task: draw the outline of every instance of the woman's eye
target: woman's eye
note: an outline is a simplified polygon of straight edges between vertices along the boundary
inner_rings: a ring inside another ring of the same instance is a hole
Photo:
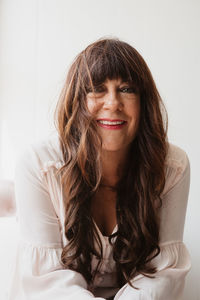
[[[130,87],[122,87],[121,89],[120,87],[120,92],[125,93],[135,93],[136,92],[134,88]]]
[[[87,92],[92,93],[102,93],[104,90],[105,89],[101,86],[97,86],[95,87],[92,89],[93,88],[89,89],[89,91]]]
[[[103,87],[99,86],[100,87],[94,87],[94,92],[96,93],[100,93],[104,91]]]

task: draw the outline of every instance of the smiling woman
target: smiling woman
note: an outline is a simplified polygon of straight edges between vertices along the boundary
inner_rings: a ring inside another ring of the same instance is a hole
[[[141,55],[130,45],[117,39],[102,39],[90,45],[78,55],[70,67],[65,84],[58,103],[55,116],[58,135],[33,145],[24,152],[16,167],[16,195],[22,240],[19,249],[10,290],[10,300],[55,300],[99,299],[132,300],[178,300],[182,295],[185,277],[190,268],[190,260],[188,252],[183,242],[183,232],[189,187],[190,169],[187,154],[181,149],[167,141],[167,117],[164,106],[149,69]]]
[[[86,97],[87,105],[89,111],[93,117],[96,120],[99,127],[98,131],[102,139],[102,148],[107,150],[114,151],[122,151],[121,155],[126,155],[128,149],[136,134],[138,127],[139,122],[140,104],[140,98],[139,94],[136,94],[134,88],[131,88],[131,84],[125,83],[121,79],[113,80],[107,80],[99,87],[88,93]]]

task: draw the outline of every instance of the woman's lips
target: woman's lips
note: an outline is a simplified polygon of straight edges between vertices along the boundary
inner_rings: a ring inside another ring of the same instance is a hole
[[[107,129],[113,130],[117,130],[123,128],[126,124],[127,122],[123,120],[119,119],[113,119],[115,120],[107,119],[98,119],[97,122],[100,127]]]

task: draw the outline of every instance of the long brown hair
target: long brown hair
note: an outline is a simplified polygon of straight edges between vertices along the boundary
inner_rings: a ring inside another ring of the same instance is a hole
[[[119,183],[117,189],[117,201],[116,208],[118,231],[108,239],[113,246],[113,255],[116,265],[119,287],[126,282],[132,284],[130,280],[139,274],[150,276],[157,271],[150,264],[151,260],[159,254],[159,209],[162,204],[160,197],[165,184],[165,161],[168,147],[167,138],[167,115],[164,106],[149,69],[141,55],[130,45],[118,39],[102,39],[90,45],[76,57],[69,70],[66,81],[57,106],[55,118],[57,129],[59,133],[65,165],[59,170],[62,174],[62,182],[66,201],[65,206],[65,234],[68,242],[63,250],[61,259],[64,267],[80,272],[89,284],[93,281],[96,272],[92,272],[91,261],[93,254],[100,261],[95,271],[99,268],[102,258],[102,245],[93,221],[90,210],[92,198],[97,190],[101,181],[101,168],[100,151],[102,142],[100,137],[97,133],[96,123],[90,115],[86,105],[86,98],[87,92],[108,79],[115,79],[119,78],[129,82],[136,87],[140,97],[141,107],[139,128],[137,135],[132,143],[130,153],[130,162],[126,173]]]

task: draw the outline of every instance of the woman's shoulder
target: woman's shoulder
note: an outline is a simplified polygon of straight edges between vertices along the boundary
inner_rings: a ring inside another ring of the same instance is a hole
[[[183,169],[188,165],[189,161],[187,153],[181,148],[178,146],[174,144],[170,143],[168,143],[168,150],[166,158],[166,165],[171,167],[174,168],[179,168]]]
[[[186,176],[188,176],[188,180],[189,180],[190,170],[190,164],[189,159],[187,154],[183,149],[178,146],[171,143],[169,143],[168,146],[168,152],[166,158],[165,166],[166,178],[166,182],[163,194],[165,194],[170,190],[179,182]]]
[[[64,163],[62,151],[60,141],[58,134],[54,133],[54,134],[50,135],[45,138],[38,140],[35,142],[28,145],[24,150],[19,157],[17,164],[17,165],[26,164],[26,165],[31,167],[32,168],[39,168],[40,170],[44,170],[51,166],[61,167]]]

